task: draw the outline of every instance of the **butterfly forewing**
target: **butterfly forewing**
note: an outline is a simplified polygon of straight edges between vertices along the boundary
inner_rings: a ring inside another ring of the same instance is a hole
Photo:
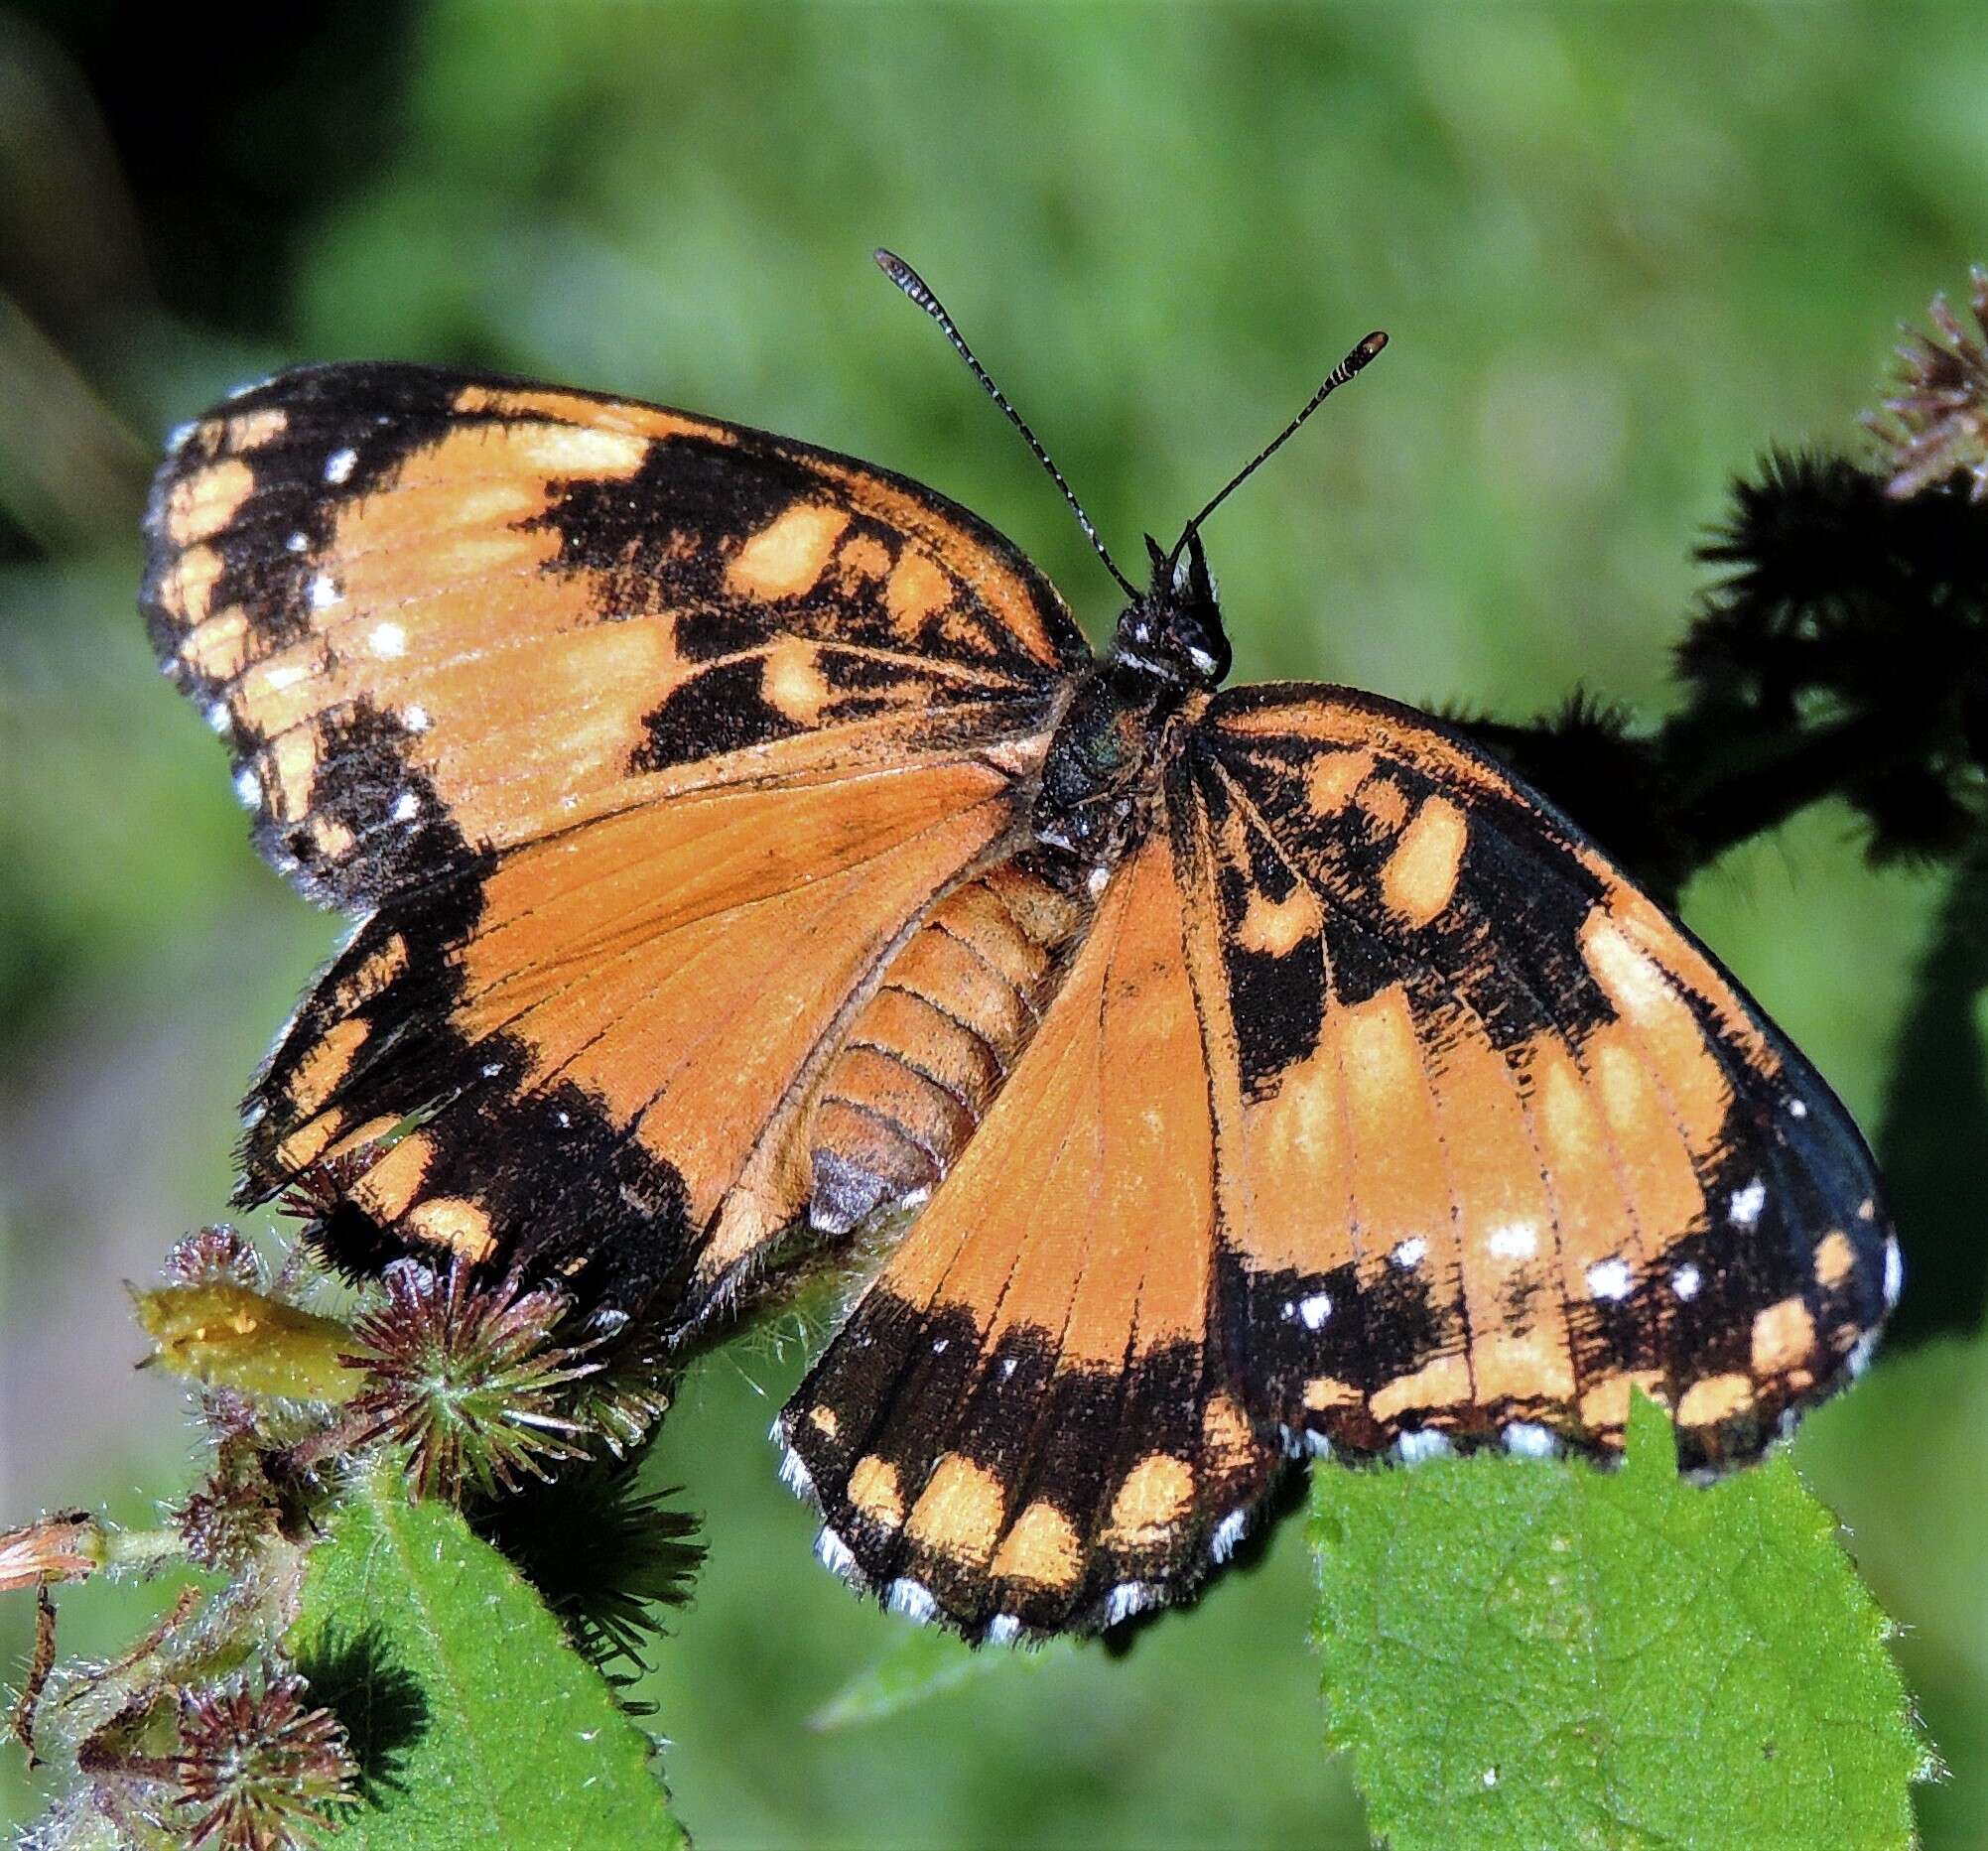
[[[1428,719],[1372,698],[1319,689],[1258,687],[1219,697],[1194,736],[1174,791],[1218,1124],[1222,1328],[1259,1413],[1287,1432],[1358,1451],[1504,1435],[1512,1445],[1618,1446],[1633,1384],[1671,1406],[1687,1458],[1706,1463],[1756,1453],[1787,1410],[1818,1397],[1850,1367],[1883,1316],[1896,1258],[1866,1150],[1838,1101],[1714,961],[1544,803]]]
[[[329,1159],[341,1164],[328,1205],[334,1250],[365,1260],[426,1244],[489,1258],[589,1264],[629,1291],[679,1273],[743,1181],[725,1240],[734,1265],[806,1203],[805,1087],[889,947],[1005,833],[1065,678],[1089,653],[1055,592],[997,536],[960,509],[885,472],[742,428],[622,401],[412,366],[311,368],[246,391],[182,435],[154,492],[144,606],[163,661],[229,741],[264,852],[319,899],[377,910],[302,1010],[251,1097],[244,1195],[259,1200]],[[396,1146],[382,1141],[414,1114],[424,1122]]]

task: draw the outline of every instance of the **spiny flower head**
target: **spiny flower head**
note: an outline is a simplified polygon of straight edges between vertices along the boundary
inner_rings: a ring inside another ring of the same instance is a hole
[[[600,1358],[600,1371],[579,1387],[569,1401],[569,1410],[617,1461],[634,1455],[671,1407],[681,1364],[670,1353],[666,1336],[651,1326],[633,1326],[626,1313],[602,1309],[592,1314],[581,1326],[578,1346]]]
[[[265,1671],[258,1689],[245,1674],[227,1684],[181,1693],[175,1808],[187,1815],[187,1844],[224,1851],[295,1851],[331,1828],[333,1813],[354,1799],[358,1772],[347,1750],[343,1728],[328,1710],[308,1706],[302,1678]]]
[[[177,1243],[167,1256],[163,1272],[170,1283],[192,1285],[228,1283],[259,1291],[266,1285],[265,1267],[254,1248],[230,1225],[220,1224],[204,1227]]]
[[[1988,499],[1988,268],[1977,265],[1971,270],[1971,311],[1976,328],[1969,330],[1940,294],[1930,305],[1929,316],[1941,339],[1910,330],[1899,349],[1898,392],[1883,401],[1887,417],[1867,414],[1865,422],[1889,452],[1892,470],[1885,489],[1894,498],[1906,498],[1962,470],[1972,477],[1971,500]]]
[[[318,1159],[299,1173],[279,1198],[277,1206],[283,1213],[300,1220],[317,1223],[331,1214],[347,1196],[353,1183],[378,1156],[379,1140],[373,1139],[342,1152]]]
[[[460,1257],[443,1273],[407,1259],[388,1266],[382,1276],[387,1302],[365,1315],[354,1328],[360,1351],[341,1360],[367,1374],[367,1388],[352,1402],[347,1435],[354,1445],[383,1440],[403,1451],[417,1495],[459,1499],[466,1483],[483,1492],[516,1489],[525,1474],[546,1480],[550,1463],[586,1456],[574,1438],[586,1429],[559,1409],[560,1389],[600,1368],[585,1357],[592,1344],[562,1344],[554,1336],[568,1303],[555,1289],[522,1290],[515,1279],[480,1283]]]

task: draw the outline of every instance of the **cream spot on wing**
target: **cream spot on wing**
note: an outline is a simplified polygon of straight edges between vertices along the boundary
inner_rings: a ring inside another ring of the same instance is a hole
[[[758,598],[775,598],[803,595],[817,585],[850,518],[846,511],[827,504],[799,500],[745,542],[727,570],[727,589],[735,595]]]
[[[1792,1295],[1769,1306],[1757,1315],[1752,1326],[1752,1366],[1756,1376],[1778,1375],[1806,1363],[1815,1347],[1815,1330],[1811,1314],[1801,1299]]]
[[[1590,914],[1580,936],[1584,954],[1599,983],[1621,1013],[1632,1020],[1645,1021],[1663,1015],[1673,1004],[1672,989],[1658,966],[1628,938],[1599,905]]]
[[[415,1206],[406,1216],[407,1225],[420,1239],[448,1247],[471,1262],[483,1260],[495,1247],[488,1215],[474,1203],[461,1197],[438,1197]]]
[[[1005,1498],[999,1480],[985,1467],[956,1452],[941,1458],[912,1512],[906,1529],[907,1536],[940,1554],[982,1566],[990,1560],[999,1537]]]
[[[1363,750],[1323,751],[1313,759],[1307,774],[1307,796],[1312,809],[1320,815],[1333,815],[1342,810],[1373,769],[1375,761],[1372,752]]]
[[[405,655],[407,646],[406,631],[399,622],[384,620],[374,626],[368,637],[368,645],[374,655],[382,659],[393,659]]]
[[[1727,1373],[1701,1379],[1686,1389],[1678,1401],[1675,1418],[1680,1426],[1702,1426],[1716,1423],[1746,1409],[1754,1400],[1753,1385],[1745,1374]]]
[[[1382,896],[1391,909],[1412,925],[1425,925],[1441,913],[1452,899],[1468,836],[1468,826],[1462,809],[1443,797],[1427,797],[1400,836],[1382,872]]]
[[[1103,1540],[1119,1549],[1132,1549],[1162,1542],[1186,1515],[1191,1506],[1194,1478],[1191,1467],[1184,1461],[1163,1453],[1153,1453],[1140,1460],[1127,1475],[1115,1496]]]
[[[1273,901],[1259,888],[1253,889],[1236,934],[1237,943],[1246,950],[1282,958],[1321,928],[1317,902],[1307,887],[1299,885],[1283,901]]]
[[[1049,1502],[1040,1500],[1029,1505],[1010,1527],[991,1564],[994,1575],[1050,1591],[1063,1591],[1076,1583],[1082,1568],[1082,1555],[1077,1532],[1067,1517]]]
[[[248,463],[235,458],[202,469],[177,483],[169,495],[166,525],[170,539],[179,547],[210,537],[231,522],[254,488],[254,472]]]
[[[239,675],[248,658],[248,623],[246,614],[238,605],[230,607],[197,624],[181,642],[180,655],[202,676],[215,681],[227,681]]]
[[[886,1527],[895,1528],[902,1524],[905,1513],[897,1468],[876,1455],[863,1455],[851,1475],[847,1494],[852,1505],[871,1520]]]
[[[941,569],[918,548],[906,545],[885,587],[885,607],[895,627],[906,636],[914,635],[923,620],[952,600],[953,587]]]
[[[506,436],[513,455],[525,464],[555,476],[628,476],[640,468],[650,450],[646,439],[597,427],[547,423],[529,423],[511,427]]]
[[[764,659],[761,689],[763,698],[789,720],[802,727],[817,726],[823,711],[836,697],[836,693],[822,673],[816,648],[803,637],[783,637],[768,649]]]
[[[301,819],[310,807],[318,761],[318,740],[313,732],[301,728],[284,734],[267,754],[276,786],[268,794],[272,809],[281,817],[291,820]]]
[[[254,412],[234,415],[226,420],[226,440],[230,447],[240,450],[251,450],[262,446],[283,435],[288,426],[288,414],[282,407],[270,407]]]

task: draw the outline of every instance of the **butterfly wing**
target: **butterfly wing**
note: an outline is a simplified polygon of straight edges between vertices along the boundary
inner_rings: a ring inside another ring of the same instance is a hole
[[[1279,1454],[1250,1418],[1227,1372],[1215,1325],[1215,1139],[1201,1030],[1187,968],[1185,898],[1165,840],[1152,838],[1117,873],[1059,992],[980,1130],[781,1416],[789,1480],[811,1488],[824,1513],[823,1559],[904,1611],[994,1638],[1115,1623],[1188,1585],[1241,1534],[1224,1517],[1256,1505],[1274,1474]]]
[[[1862,1360],[1897,1290],[1898,1257],[1869,1151],[1830,1090],[1694,938],[1641,893],[1559,815],[1463,741],[1412,710],[1337,690],[1261,687],[1218,696],[1187,748],[1175,797],[1220,1149],[1216,1293],[1226,1348],[1258,1418],[1317,1449],[1420,1451],[1497,1436],[1517,1450],[1619,1448],[1633,1384],[1671,1408],[1687,1464],[1755,1455],[1789,1411],[1822,1396]]]
[[[1290,1452],[1419,1455],[1494,1439],[1522,1452],[1619,1448],[1633,1383],[1670,1405],[1690,1464],[1745,1458],[1860,1362],[1897,1288],[1897,1261],[1868,1153],[1835,1098],[1714,962],[1541,801],[1424,716],[1339,691],[1267,688],[1217,697],[1168,768],[1164,820],[1115,875],[1065,985],[984,1125],[781,1416],[787,1476],[821,1504],[823,1559],[902,1610],[988,1638],[1104,1626],[1187,1593],[1230,1552]]]
[[[676,1282],[748,1166],[757,1182],[751,1246],[806,1194],[805,1164],[785,1148],[811,1073],[890,947],[1002,836],[1065,677],[1089,652],[1055,592],[997,534],[927,490],[864,464],[742,428],[594,395],[404,365],[307,368],[242,393],[181,434],[154,489],[143,608],[164,664],[229,742],[261,850],[314,898],[370,915],[289,1028],[250,1097],[243,1198],[260,1201],[311,1170],[332,1250],[361,1264],[416,1247],[595,1268],[609,1296],[634,1300]]]

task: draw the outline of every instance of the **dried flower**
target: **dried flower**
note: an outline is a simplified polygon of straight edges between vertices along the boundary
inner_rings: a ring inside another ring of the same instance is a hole
[[[1971,309],[1977,331],[1968,330],[1941,294],[1933,299],[1928,313],[1941,340],[1911,330],[1899,349],[1898,393],[1884,400],[1885,415],[1867,414],[1864,422],[1890,452],[1891,471],[1885,491],[1895,498],[1906,498],[1962,470],[1972,477],[1971,500],[1988,499],[1988,269],[1978,265],[1971,270]]]
[[[281,1503],[250,1454],[244,1464],[225,1457],[207,1481],[171,1512],[191,1559],[209,1569],[229,1569],[244,1561],[256,1543],[276,1530],[281,1517]]]
[[[367,1374],[367,1385],[340,1430],[347,1444],[362,1445],[382,1438],[403,1451],[417,1494],[460,1498],[465,1483],[483,1491],[515,1490],[524,1475],[548,1479],[547,1464],[587,1456],[574,1440],[585,1428],[558,1410],[558,1389],[598,1371],[599,1363],[583,1360],[592,1344],[560,1344],[554,1334],[568,1307],[563,1295],[547,1287],[523,1292],[515,1279],[479,1284],[467,1263],[458,1258],[443,1275],[409,1259],[393,1263],[381,1275],[388,1302],[360,1319],[355,1332],[362,1351],[342,1360]]]
[[[105,1559],[101,1526],[85,1512],[72,1512],[0,1533],[0,1591],[37,1586],[50,1581],[81,1580],[95,1571]]]
[[[331,1826],[333,1812],[353,1800],[358,1777],[340,1725],[328,1710],[308,1706],[301,1677],[265,1670],[259,1691],[245,1675],[225,1685],[181,1694],[175,1809],[196,1815],[187,1822],[187,1844],[226,1851],[293,1851]]]

